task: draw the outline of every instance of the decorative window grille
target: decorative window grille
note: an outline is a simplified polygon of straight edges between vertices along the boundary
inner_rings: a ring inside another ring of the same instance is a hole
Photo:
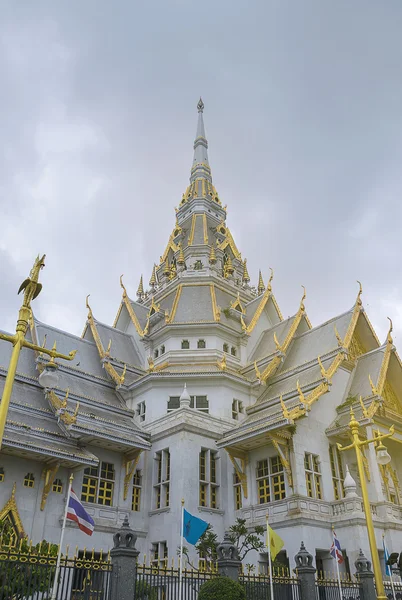
[[[197,343],[197,348],[200,349],[205,349],[206,347],[206,343],[204,339],[199,339]]]
[[[258,498],[259,504],[261,504],[284,499],[286,496],[286,490],[283,466],[279,456],[273,456],[268,459],[264,459],[257,462],[257,470],[256,474]]]
[[[233,474],[233,478],[234,498],[235,510],[240,510],[242,507],[242,491],[240,479],[237,473],[235,471]]]
[[[304,463],[305,467],[305,475],[306,481],[307,495],[311,498],[322,499],[322,488],[320,466],[319,459],[318,455],[316,455],[309,453],[305,453]]]
[[[199,456],[199,505],[212,508],[218,508],[218,500],[219,486],[217,468],[217,463],[218,457],[217,452],[206,449],[202,449]]]
[[[136,470],[133,477],[132,505],[131,507],[132,511],[136,512],[140,512],[141,502],[142,478],[141,470]]]
[[[189,340],[182,340],[181,345],[181,349],[190,349],[190,345]]]
[[[35,480],[33,473],[27,473],[24,478],[24,482],[23,483],[24,487],[34,488]]]
[[[236,347],[232,346],[231,349],[231,354],[232,356],[236,356],[237,355],[237,351]]]
[[[146,417],[146,405],[145,401],[143,401],[139,403],[138,402],[136,410],[136,414],[139,419],[140,422],[144,422]]]
[[[156,567],[163,568],[168,568],[168,550],[167,541],[161,542],[156,542],[152,544],[152,565]]]
[[[236,420],[239,420],[239,415],[244,413],[244,409],[242,401],[234,399],[232,403],[232,418]]]
[[[203,395],[201,396],[190,396],[190,407],[201,412],[209,413],[209,404],[208,397]],[[167,412],[171,412],[180,408],[180,396],[170,396],[168,402]]]
[[[91,503],[95,503],[106,506],[112,506],[113,500],[114,486],[115,476],[114,465],[110,463],[102,462],[100,467],[90,467],[85,469],[84,473],[81,496],[81,500]]]
[[[335,501],[345,497],[344,480],[345,479],[341,457],[339,449],[334,445],[330,445],[329,448],[330,461],[333,486]]]
[[[62,493],[63,489],[63,485],[62,480],[57,478],[57,479],[54,480],[52,486],[52,491],[56,493]]]
[[[155,458],[155,473],[154,496],[154,505],[156,509],[168,507],[170,502],[170,453],[168,449],[166,449],[156,453]]]
[[[0,482],[3,482],[5,479],[5,475],[4,468],[0,468]]]
[[[228,353],[229,353],[229,345],[226,343],[224,343],[223,346],[223,352]]]

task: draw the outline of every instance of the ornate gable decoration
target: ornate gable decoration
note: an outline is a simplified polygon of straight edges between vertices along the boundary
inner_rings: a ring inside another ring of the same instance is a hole
[[[14,544],[19,539],[26,537],[21,519],[18,510],[15,497],[16,491],[16,483],[14,483],[12,490],[11,496],[0,512],[0,523],[8,522],[12,529],[13,534],[12,536]]]

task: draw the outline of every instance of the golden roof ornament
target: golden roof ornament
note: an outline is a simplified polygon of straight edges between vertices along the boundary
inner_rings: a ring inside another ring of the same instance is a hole
[[[209,263],[212,265],[216,264],[217,261],[215,249],[213,245],[212,245],[210,250],[209,259]]]
[[[139,300],[143,297],[144,293],[143,280],[143,276],[141,275],[137,291],[137,296]]]
[[[243,264],[243,272],[242,279],[243,283],[247,284],[250,282],[250,278],[247,267],[247,259],[244,259]]]
[[[154,264],[151,277],[149,283],[149,284],[151,287],[153,289],[157,283],[156,272],[156,265]]]
[[[185,259],[182,244],[180,241],[179,246],[179,254],[177,260],[177,264],[180,265],[184,265],[185,263]]]
[[[265,289],[265,285],[263,281],[261,270],[259,270],[259,274],[258,289],[258,295],[262,295],[264,293]]]
[[[231,275],[234,273],[234,269],[232,261],[230,255],[229,255],[225,264],[224,272],[224,276],[227,277],[230,275]]]

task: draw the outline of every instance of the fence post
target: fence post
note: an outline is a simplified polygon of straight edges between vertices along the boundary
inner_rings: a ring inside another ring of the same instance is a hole
[[[377,600],[377,595],[374,580],[374,574],[371,569],[371,563],[365,556],[361,548],[359,555],[355,562],[356,572],[356,576],[361,586],[361,594],[362,600]]]
[[[230,541],[230,532],[226,531],[222,542],[217,546],[218,564],[218,571],[221,576],[225,576],[235,581],[237,581],[239,577],[239,571],[242,563],[239,558],[238,548]]]
[[[129,525],[128,517],[126,515],[122,527],[113,535],[114,547],[110,552],[112,567],[111,600],[133,600],[135,591],[137,568],[137,559],[139,552],[135,547],[137,537]]]
[[[296,567],[294,571],[298,577],[300,582],[301,600],[311,600],[316,598],[316,587],[315,578],[316,568],[312,565],[313,557],[306,549],[303,541],[302,540],[300,549],[295,558]]]

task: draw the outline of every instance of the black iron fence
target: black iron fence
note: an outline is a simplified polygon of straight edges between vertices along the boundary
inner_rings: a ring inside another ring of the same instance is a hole
[[[361,593],[360,584],[356,581],[347,580],[341,579],[340,587],[337,579],[326,579],[320,578],[316,580],[317,600],[340,600],[340,595],[343,600],[363,600]]]
[[[166,568],[159,566],[148,566],[139,564],[137,567],[137,578],[134,596],[134,600],[176,600],[179,596],[180,576],[178,568]],[[182,575],[182,600],[197,600],[199,590],[202,584],[211,579],[218,576],[218,572],[205,572],[188,569],[184,569]]]
[[[23,552],[13,548],[2,548],[0,552],[0,600],[18,600],[22,599],[37,600],[51,600],[56,570],[57,557],[46,553],[39,552],[34,547]],[[108,556],[97,555],[93,552],[88,554],[84,553],[77,554],[72,557],[62,555],[58,580],[56,584],[56,600],[110,600],[110,581],[112,568]]]
[[[245,587],[247,600],[271,600],[271,585],[269,575],[262,575],[244,574],[240,576],[239,581]],[[287,576],[273,576],[272,582],[273,596],[275,600],[301,600],[300,583],[298,578]]]

